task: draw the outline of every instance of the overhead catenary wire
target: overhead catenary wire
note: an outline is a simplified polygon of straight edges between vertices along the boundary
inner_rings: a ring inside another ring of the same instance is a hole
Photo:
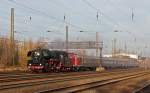
[[[36,9],[34,9],[25,5],[21,3],[15,2],[17,1],[7,0],[11,2],[12,2],[17,5],[21,7],[25,7],[23,8],[31,10],[33,13],[38,13],[40,15],[45,16],[52,19],[63,23],[64,21],[57,18],[53,16],[49,15],[46,13]],[[67,24],[75,28],[80,29],[88,29],[86,28],[72,24],[73,23],[69,23],[66,21]],[[101,12],[100,14],[102,15]],[[95,19],[96,19],[96,18],[95,17]]]
[[[100,9],[96,8],[96,7],[86,0],[82,0],[83,2],[96,11],[100,12],[102,15],[106,17],[115,24],[115,25],[120,26],[124,29],[126,29],[126,30],[122,32],[127,32],[127,33],[132,35],[133,37],[133,32],[129,31],[128,30],[125,25],[123,25],[115,21],[110,17],[103,13]],[[134,20],[134,13],[132,9],[131,18],[133,22]],[[135,42],[137,42],[136,37],[133,38],[135,38],[134,41]],[[135,36],[135,35],[134,34],[134,36]]]
[[[21,28],[25,26],[24,25],[28,23],[29,23],[28,19],[26,18],[27,19],[22,19],[23,17],[18,16],[17,12],[16,14],[15,12],[15,17],[16,15],[15,19],[20,19],[22,20],[17,20],[16,24],[17,23],[21,24],[25,24],[23,25],[14,25],[20,28],[21,26]],[[2,21],[5,20],[8,20],[10,18],[5,16],[0,16]],[[36,25],[38,24],[35,25],[34,23],[33,27],[37,28],[38,27],[44,27],[46,26]],[[1,12],[4,14],[4,13],[8,15],[11,13],[7,12],[3,12],[5,11]],[[3,24],[6,23],[4,24],[9,24],[5,22],[7,21],[4,21]],[[31,23],[31,20],[30,21]]]
[[[87,17],[89,21],[90,20],[94,20],[96,24],[94,24],[98,26],[100,22],[101,24],[99,25],[105,25],[109,26],[111,24],[109,24],[104,21],[105,22],[101,22],[102,20],[102,14],[100,13],[99,12],[98,10],[96,13],[91,15],[92,14],[88,15],[85,16],[84,14],[84,19],[86,17]],[[53,2],[57,0],[52,1],[54,0],[49,1],[51,0],[47,0],[47,1],[52,3],[59,7],[60,7],[62,8],[60,9],[65,8],[66,11],[65,12],[68,10],[70,10],[74,7],[64,4],[64,3],[60,1],[58,2]],[[71,11],[72,14],[74,14],[78,15],[83,16],[83,14],[81,14],[82,12],[75,11]],[[84,26],[87,27],[85,28],[89,30],[86,31],[90,31],[88,28],[90,26]],[[65,19],[66,19],[66,18],[64,15]],[[93,32],[93,29],[92,30]],[[95,32],[96,32],[96,31],[95,30]]]
[[[51,3],[51,2],[57,6],[58,7],[64,8],[66,10],[70,10],[71,11],[71,14],[76,14],[82,16],[84,15],[80,14],[82,13],[77,11],[72,11],[71,8],[72,10],[72,6],[66,5],[62,2],[59,0],[59,2],[55,3],[57,2],[53,2],[57,0],[52,1],[54,0],[46,0]],[[88,17],[89,20],[95,20],[92,18],[94,17],[90,15],[87,15],[83,17]],[[66,12],[66,11],[65,10],[65,12]]]
[[[19,24],[25,24],[23,25],[15,25],[15,30],[21,29],[25,29],[23,28],[27,26],[24,25],[27,23],[20,21],[16,20],[18,21],[14,23]],[[3,21],[3,25],[5,24],[8,25],[8,24],[9,23],[5,22],[8,21],[8,18],[6,17],[0,17],[2,20]],[[43,27],[45,26],[37,25],[33,25],[34,28]],[[23,30],[23,32],[30,32],[27,30]],[[7,20],[6,21],[4,21],[3,20]],[[6,29],[5,28],[5,30],[6,30]],[[7,28],[7,30],[8,30],[8,29]]]
[[[122,11],[128,15],[131,15],[131,19],[133,23],[134,21],[134,17],[135,15],[133,9],[131,10],[131,14],[130,12],[128,13],[122,10],[118,7],[114,5],[111,1],[112,0],[105,0],[111,4],[111,6],[112,6],[117,9],[117,10]],[[121,12],[120,14],[122,14]],[[130,9],[130,8],[129,7],[129,9]]]
[[[135,34],[133,32],[129,31],[128,30],[126,26],[121,24],[116,21],[112,20],[114,19],[104,13],[102,12],[103,11],[97,8],[87,0],[82,0],[84,3],[93,9],[98,12],[103,16],[107,17],[108,20],[112,22],[116,25],[119,26],[125,30],[122,32],[127,32],[128,34],[132,34],[130,33]],[[134,19],[134,16],[133,17]]]
[[[15,25],[16,29],[15,27],[15,30],[20,31],[21,29],[21,32],[23,28],[24,30],[25,25],[28,25],[31,24],[32,20],[32,16],[30,16],[18,15],[18,13],[15,13],[15,16],[18,16],[14,18],[16,19],[16,18],[21,20],[16,20],[16,22],[14,23],[19,24],[25,24],[23,25]],[[36,28],[43,27],[41,28],[46,28],[46,26],[44,25],[39,25],[35,24],[37,25],[33,24],[32,27]],[[9,19],[5,16],[4,15],[3,19],[7,20]],[[7,2],[7,4],[13,4],[11,2]],[[3,12],[9,15],[9,12],[5,12],[5,11]],[[22,32],[26,31],[30,32],[31,31],[25,30]],[[26,18],[27,19],[22,19],[22,18]],[[30,30],[32,29],[31,27]],[[17,7],[16,5],[15,7]],[[28,27],[30,27],[29,25]],[[6,3],[6,2],[5,1],[5,3]],[[34,18],[33,17],[33,19],[34,19]],[[6,22],[6,21],[5,20],[5,22]],[[28,23],[29,23],[30,24],[28,24]],[[42,30],[42,32],[43,32],[43,31]]]
[[[107,19],[114,23],[114,24],[119,26],[119,23],[115,21],[109,16],[108,17],[105,13],[101,12],[103,11],[95,7],[89,2],[86,0],[82,0],[83,2],[93,9],[99,13],[103,16],[107,17]]]
[[[13,3],[21,7],[25,7],[23,8],[31,10],[33,13],[36,13],[40,15],[43,15],[44,16],[52,19],[59,22],[64,23],[64,21],[60,19],[58,19],[58,18],[48,14],[40,10],[32,8],[32,7],[27,6],[24,4],[16,2],[17,1],[8,0],[8,1]],[[78,26],[68,22],[66,22],[67,24],[75,28],[81,29],[85,29],[85,28]]]

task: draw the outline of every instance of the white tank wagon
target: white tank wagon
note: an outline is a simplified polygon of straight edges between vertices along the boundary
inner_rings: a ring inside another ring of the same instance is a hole
[[[80,63],[81,61],[80,65],[85,67],[94,68],[101,66],[107,69],[118,68],[132,68],[139,67],[138,61],[136,59],[126,58],[107,58],[109,57],[102,58],[100,61],[100,58],[92,57],[84,57],[79,60],[81,60]]]

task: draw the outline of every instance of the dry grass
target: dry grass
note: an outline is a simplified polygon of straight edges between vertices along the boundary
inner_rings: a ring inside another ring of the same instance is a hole
[[[1,38],[0,41],[0,70],[6,69],[13,70],[13,69],[17,69],[16,65],[17,66],[24,68],[26,67],[27,57],[27,55],[26,57],[28,51],[35,48],[39,47],[39,46],[38,42],[33,42],[32,40],[26,41],[21,42],[15,41],[14,46],[14,50],[12,53],[12,49],[10,40],[7,38]],[[14,64],[11,63],[13,63],[12,59],[12,55],[14,52]]]

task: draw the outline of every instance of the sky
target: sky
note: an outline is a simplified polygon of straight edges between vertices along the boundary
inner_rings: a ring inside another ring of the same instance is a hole
[[[50,41],[59,40],[65,40],[65,25],[67,24],[69,27],[69,41],[84,41],[95,40],[95,33],[98,32],[100,41],[104,41],[103,52],[107,54],[111,53],[112,47],[112,41],[114,38],[117,40],[116,45],[118,49],[125,49],[126,44],[128,51],[137,53],[144,56],[150,56],[150,49],[149,51],[150,45],[149,41],[150,39],[150,11],[149,13],[150,5],[150,0],[0,0],[0,36],[9,36],[9,28],[10,12],[11,8],[15,8],[15,38],[19,40],[24,40],[31,39],[36,40],[42,38],[44,38]],[[48,30],[52,32],[47,33]],[[116,33],[115,30],[119,30]],[[85,32],[79,32],[83,30]],[[64,14],[65,16],[65,22],[64,19]],[[96,18],[98,14],[98,19]]]

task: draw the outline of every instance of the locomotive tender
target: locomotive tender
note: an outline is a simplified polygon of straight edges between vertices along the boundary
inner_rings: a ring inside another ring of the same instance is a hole
[[[68,71],[72,71],[89,70],[94,70],[98,67],[101,66],[105,68],[125,68],[134,67],[138,67],[138,63],[137,60],[133,59],[126,58],[122,59],[116,58],[101,58],[102,62],[100,62],[100,58],[94,57],[89,57],[81,56],[83,57],[76,55],[78,54],[72,53],[68,53],[64,51],[53,50],[43,49],[34,49],[36,50],[29,51],[27,55],[28,59],[27,66],[29,70],[34,71],[51,72]]]

